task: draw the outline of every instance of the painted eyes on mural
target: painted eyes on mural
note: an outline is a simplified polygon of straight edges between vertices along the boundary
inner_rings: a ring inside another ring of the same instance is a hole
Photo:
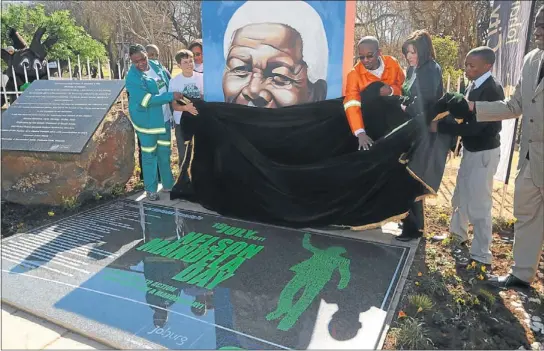
[[[274,83],[275,84],[279,86],[285,86],[293,83],[294,81],[294,80],[286,76],[279,74],[273,74],[272,77],[271,77]]]
[[[243,65],[240,65],[230,69],[230,73],[240,76],[246,77],[251,71],[251,67],[247,64]]]

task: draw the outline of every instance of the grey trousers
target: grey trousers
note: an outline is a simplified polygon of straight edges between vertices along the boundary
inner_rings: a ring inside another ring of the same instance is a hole
[[[535,276],[538,268],[544,240],[544,187],[539,187],[535,185],[531,176],[530,163],[527,162],[516,177],[514,199],[514,215],[518,221],[514,225],[515,232],[513,253],[514,259],[514,264],[512,268],[512,274],[523,281],[531,282]]]
[[[468,229],[469,223],[473,224],[474,236],[470,250],[471,258],[481,263],[492,264],[492,254],[490,250],[492,240],[492,205],[493,177],[496,172],[500,158],[500,147],[496,149],[473,152],[464,149],[461,163],[452,200],[453,213],[450,224],[450,232],[462,241],[468,241]]]

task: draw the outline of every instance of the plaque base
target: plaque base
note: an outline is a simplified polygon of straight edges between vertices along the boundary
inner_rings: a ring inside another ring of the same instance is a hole
[[[161,348],[184,349],[372,349],[377,347],[388,311],[408,257],[409,248],[327,235],[321,232],[303,231],[249,222],[182,209],[125,200],[105,205],[29,232],[12,236],[2,241],[2,300],[6,302],[117,348],[148,349]]]
[[[114,106],[102,122],[81,154],[54,152],[38,152],[2,150],[2,196],[3,200],[24,205],[49,205],[56,206],[65,205],[67,201],[74,202],[80,202],[92,198],[97,194],[109,194],[116,185],[121,184],[125,185],[132,175],[134,168],[134,130],[129,120],[119,106]]]

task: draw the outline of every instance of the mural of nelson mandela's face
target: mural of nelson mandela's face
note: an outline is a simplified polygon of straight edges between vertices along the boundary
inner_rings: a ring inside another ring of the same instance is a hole
[[[324,100],[327,92],[327,84],[325,80],[319,79],[315,83],[311,83],[308,78],[308,69],[303,57],[303,43],[300,34],[295,30],[287,25],[275,23],[249,24],[235,31],[226,60],[226,67],[222,82],[225,101],[250,106],[273,108]]]

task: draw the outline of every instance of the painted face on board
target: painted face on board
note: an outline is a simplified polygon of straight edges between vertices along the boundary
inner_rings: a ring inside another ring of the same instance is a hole
[[[308,80],[308,68],[303,59],[302,48],[303,43],[300,34],[295,30],[282,24],[268,23],[248,25],[237,30],[233,38],[226,60],[226,68],[223,77],[223,89],[225,101],[250,106],[273,108],[323,100],[326,96],[326,82],[322,80],[312,83]]]

